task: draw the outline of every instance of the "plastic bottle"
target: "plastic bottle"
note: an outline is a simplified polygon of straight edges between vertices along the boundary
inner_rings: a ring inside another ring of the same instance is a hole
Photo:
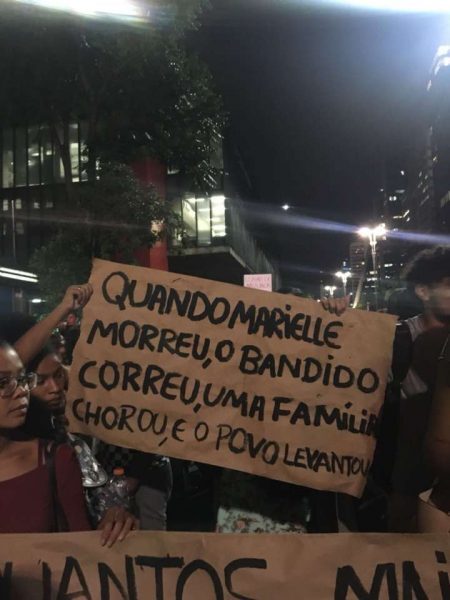
[[[115,505],[125,507],[129,507],[129,496],[127,482],[123,468],[118,467],[113,470],[113,475],[109,480],[107,486],[110,505]]]

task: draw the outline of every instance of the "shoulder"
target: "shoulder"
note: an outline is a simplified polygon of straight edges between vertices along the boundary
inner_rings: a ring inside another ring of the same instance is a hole
[[[70,445],[65,443],[60,443],[62,444],[57,444],[55,454],[57,462],[69,462],[73,460],[76,456],[75,452]]]

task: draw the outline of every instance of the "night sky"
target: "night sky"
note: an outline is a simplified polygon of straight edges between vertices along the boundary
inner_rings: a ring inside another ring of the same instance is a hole
[[[212,0],[213,9],[206,15],[197,41],[202,55],[210,65],[230,118],[230,135],[239,148],[255,187],[259,201],[251,205],[252,214],[262,217],[252,223],[264,250],[280,263],[286,283],[300,287],[318,270],[334,272],[348,253],[349,235],[307,230],[296,227],[296,216],[301,215],[359,225],[372,217],[374,196],[381,183],[383,160],[407,158],[417,144],[424,116],[424,99],[429,70],[435,52],[450,27],[450,18],[422,15],[391,14],[334,8],[316,10],[300,2],[253,0]],[[285,223],[277,226],[274,216],[279,217],[283,202],[294,208],[284,215]]]

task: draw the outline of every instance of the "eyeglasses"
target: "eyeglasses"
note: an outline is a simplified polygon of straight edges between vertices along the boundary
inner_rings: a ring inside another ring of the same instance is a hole
[[[35,373],[27,373],[14,376],[9,376],[0,378],[0,397],[5,398],[13,395],[16,390],[19,386],[25,388],[29,391],[35,388],[37,383],[37,377]]]

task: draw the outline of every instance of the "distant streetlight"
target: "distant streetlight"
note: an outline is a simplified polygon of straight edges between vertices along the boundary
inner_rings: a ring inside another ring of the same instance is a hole
[[[290,205],[286,204],[283,204],[281,208],[285,211],[288,211],[290,209]]]
[[[373,272],[375,279],[375,299],[376,307],[378,310],[378,284],[377,261],[377,255],[376,251],[378,238],[384,237],[387,233],[387,231],[384,222],[374,227],[363,227],[358,230],[358,234],[362,237],[369,239],[369,242],[371,249],[373,268]]]
[[[15,0],[26,4],[31,4],[45,8],[62,11],[70,12],[84,16],[93,17],[109,17],[128,20],[143,19],[147,18],[148,8],[144,9],[141,2],[134,0]]]
[[[329,296],[333,297],[334,295],[334,293],[337,288],[337,286],[331,285],[326,285],[325,287],[324,285],[324,290],[329,293]]]
[[[350,272],[346,271],[347,272],[339,271],[335,273],[335,276],[341,279],[343,284],[344,297],[345,296],[347,295],[347,283],[348,279],[353,275]]]

